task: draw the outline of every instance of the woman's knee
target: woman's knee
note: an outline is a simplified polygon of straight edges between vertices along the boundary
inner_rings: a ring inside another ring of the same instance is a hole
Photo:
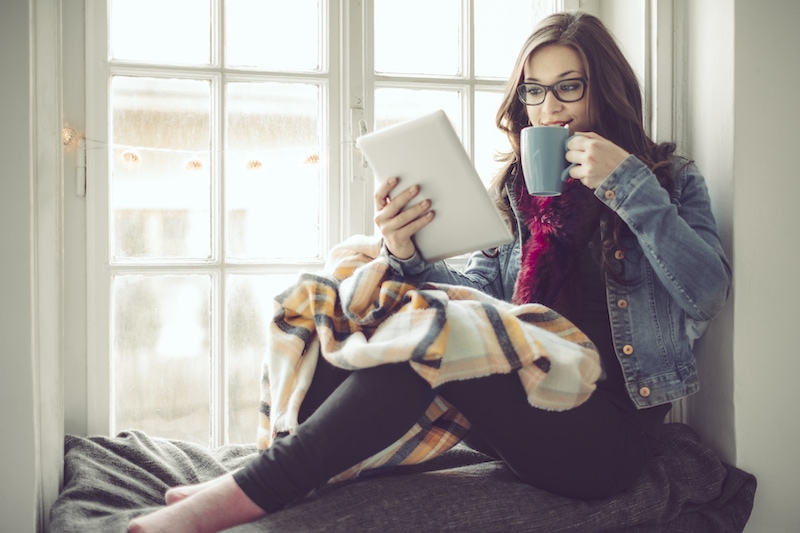
[[[524,482],[539,489],[564,497],[581,500],[594,500],[607,498],[625,490],[633,481],[629,475],[624,474],[619,477],[591,472],[577,472],[571,471],[570,467],[565,467],[555,472],[542,472],[535,469],[516,469],[512,467],[512,471]]]
[[[551,456],[521,458],[517,456],[515,461],[506,461],[510,468],[521,480],[531,485],[565,497],[584,500],[604,499],[624,491],[634,484],[644,470],[650,457],[646,444],[635,439],[619,440],[618,447],[604,447],[589,442],[583,450],[566,446],[551,450]]]

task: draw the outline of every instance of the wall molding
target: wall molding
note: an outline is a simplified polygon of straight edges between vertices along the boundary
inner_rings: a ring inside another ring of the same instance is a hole
[[[33,351],[32,355],[35,429],[37,531],[46,531],[49,524],[49,510],[58,495],[62,481],[64,425],[62,361],[63,339],[63,233],[63,179],[61,107],[61,0],[31,0],[30,9],[32,36],[31,48],[32,126],[31,141],[32,155],[31,170],[33,213],[32,227],[33,303]]]

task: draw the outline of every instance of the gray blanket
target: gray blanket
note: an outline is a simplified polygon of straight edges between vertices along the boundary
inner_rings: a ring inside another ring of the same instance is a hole
[[[756,488],[755,476],[725,464],[684,424],[668,424],[647,470],[631,490],[605,500],[579,501],[556,496],[521,483],[502,462],[460,446],[425,464],[401,468],[395,472],[324,487],[286,509],[254,523],[229,530],[239,533],[340,531],[345,532],[524,532],[576,532],[719,533],[741,532],[751,512]],[[124,532],[130,519],[163,505],[163,494],[168,487],[208,480],[236,468],[257,453],[255,446],[232,445],[213,450],[186,442],[154,438],[135,430],[115,437],[66,437],[64,487],[51,512],[51,532]]]

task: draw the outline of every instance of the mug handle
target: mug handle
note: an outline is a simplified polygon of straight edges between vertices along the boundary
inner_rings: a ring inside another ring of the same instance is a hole
[[[571,163],[568,167],[563,170],[561,176],[561,181],[566,182],[569,177],[569,171],[578,164],[576,163]],[[569,151],[567,146],[570,140],[579,135],[580,134],[573,134],[565,139],[564,143],[565,151]]]
[[[573,167],[577,165],[577,163],[573,163],[563,170],[561,176],[561,180],[562,182],[566,182],[569,177],[569,172]]]

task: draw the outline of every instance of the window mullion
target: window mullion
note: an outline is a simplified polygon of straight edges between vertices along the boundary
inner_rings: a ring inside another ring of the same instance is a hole
[[[645,89],[645,94],[649,101],[650,121],[650,136],[658,142],[675,139],[678,135],[674,117],[684,116],[684,113],[675,113],[672,108],[676,107],[675,99],[679,93],[673,90],[677,85],[672,81],[678,78],[673,71],[673,66],[677,64],[674,60],[674,46],[678,44],[673,42],[674,18],[672,2],[656,1],[650,3],[645,22],[650,38],[645,44],[649,49],[649,53],[646,58],[646,69],[648,77]]]
[[[463,62],[465,66],[464,76],[468,83],[463,93],[462,112],[463,119],[462,124],[462,141],[474,162],[475,154],[475,122],[474,118],[475,110],[475,20],[475,0],[462,0],[465,4],[462,8],[464,12],[462,43],[461,49],[466,56]]]
[[[321,111],[320,154],[326,166],[321,176],[325,181],[321,192],[326,204],[322,205],[321,215],[325,221],[325,230],[320,234],[323,253],[342,240],[343,234],[343,199],[347,193],[345,185],[350,174],[347,169],[343,139],[347,139],[345,106],[340,104],[345,90],[344,84],[341,80],[344,67],[341,57],[344,49],[343,41],[345,33],[342,22],[346,15],[342,14],[343,9],[339,2],[328,1],[321,4],[321,14],[322,34],[321,45],[322,70],[326,73],[325,81],[321,83]]]
[[[223,46],[225,42],[225,13],[223,0],[215,0],[212,5],[218,15],[212,18],[212,65],[216,65],[219,70],[212,80],[211,125],[211,203],[212,260],[219,268],[212,270],[211,297],[211,306],[212,312],[210,329],[212,337],[210,345],[211,354],[210,391],[211,404],[210,415],[210,444],[215,447],[227,444],[229,423],[228,416],[228,355],[225,345],[227,322],[226,289],[227,285],[226,268],[227,248],[225,244],[226,224],[226,199],[224,181],[226,132],[226,95],[227,79],[224,62]]]
[[[110,434],[112,402],[110,358],[110,323],[111,319],[109,254],[109,134],[108,130],[110,73],[107,50],[107,2],[97,2],[96,6],[86,10],[86,28],[87,36],[86,89],[87,185],[86,189],[87,287],[87,345],[85,365],[86,371],[86,413],[67,413],[67,417],[86,418],[85,426],[88,434]]]
[[[372,176],[354,142],[356,138],[367,131],[368,125],[372,123],[372,91],[374,82],[371,76],[372,68],[372,57],[371,2],[363,2],[352,0],[344,4],[341,19],[341,39],[342,89],[340,107],[343,111],[341,138],[343,141],[341,173],[343,196],[341,221],[342,219],[341,238],[355,234],[366,234],[372,232],[372,204],[371,199],[373,188]]]

